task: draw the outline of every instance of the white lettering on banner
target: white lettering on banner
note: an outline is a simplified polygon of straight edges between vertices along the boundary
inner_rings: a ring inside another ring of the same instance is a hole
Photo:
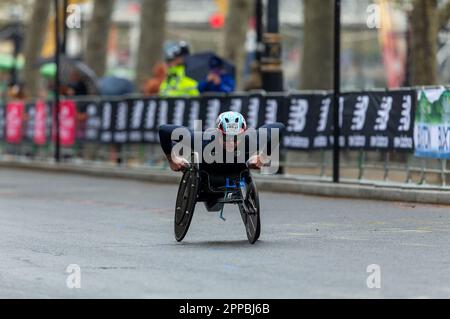
[[[111,121],[112,107],[110,103],[108,102],[107,102],[103,104],[102,124],[102,128],[103,130],[107,130],[110,129]]]
[[[401,149],[412,149],[413,147],[413,139],[409,137],[394,137],[394,148]]]
[[[331,98],[327,98],[323,100],[322,99],[322,103],[320,109],[319,121],[317,129],[318,132],[322,132],[326,130],[328,121],[328,116],[331,102]]]
[[[306,123],[306,118],[309,108],[308,100],[304,99],[291,99],[290,111],[289,114],[287,131],[292,132],[297,132],[297,133],[301,132],[305,129]],[[309,139],[308,142],[309,145]]]
[[[144,129],[149,130],[154,129],[155,124],[156,112],[157,106],[157,102],[154,100],[150,100],[147,106],[147,112],[145,117],[144,128]]]
[[[159,135],[154,132],[145,132],[144,135],[144,140],[148,142],[154,142],[158,141],[157,136]]]
[[[286,147],[289,147],[301,149],[308,149],[310,145],[310,141],[309,138],[305,137],[297,136],[286,136],[283,138],[283,142]]]
[[[176,100],[175,103],[175,108],[173,118],[173,123],[176,125],[183,125],[184,119],[185,104],[185,100]]]
[[[449,152],[450,150],[450,127],[443,126],[439,126],[439,151],[442,152]]]
[[[360,96],[358,97],[357,98],[357,102],[355,106],[355,110],[353,115],[352,122],[351,130],[355,131],[359,131],[363,129],[365,124],[366,116],[369,104],[370,98],[369,100],[369,96]]]
[[[131,119],[130,126],[131,130],[129,133],[128,138],[130,142],[140,142],[142,139],[142,134],[140,130],[139,131],[142,121],[142,117],[144,109],[144,101],[140,100],[137,100],[133,102],[133,107],[131,111]]]
[[[125,130],[127,127],[127,122],[128,104],[125,102],[119,102],[117,106],[117,114],[116,129],[119,130]]]
[[[139,129],[142,121],[142,116],[144,108],[144,103],[142,100],[138,100],[134,102],[134,106],[132,110],[131,127],[133,129]]]
[[[115,132],[114,135],[115,142],[120,143],[125,143],[127,141],[128,135],[126,131],[122,131],[124,132]]]
[[[393,102],[393,98],[391,97],[383,97],[382,101],[380,105],[380,109],[377,112],[378,117],[376,118],[375,123],[374,130],[379,131],[386,131],[390,116],[390,112],[392,108]]]
[[[258,124],[258,118],[259,112],[260,102],[259,98],[254,97],[249,99],[249,111],[247,115],[247,123],[248,127],[253,128],[257,128]]]
[[[127,127],[128,104],[125,102],[119,102],[117,106],[116,128],[118,132],[114,132],[114,138],[115,142],[121,143],[125,143],[127,140],[128,136],[128,132],[126,131]]]
[[[140,142],[142,138],[142,135],[140,131],[131,131],[128,136],[130,142]]]
[[[72,114],[72,110],[70,106],[66,104],[62,104],[64,105],[61,105],[60,118],[60,136],[61,140],[63,140],[70,139],[72,135],[72,131],[75,127],[75,118]]]
[[[267,99],[266,104],[266,109],[265,124],[269,124],[273,123],[277,121],[278,101],[275,99]]]
[[[350,147],[364,147],[366,144],[366,137],[361,135],[356,135],[352,136],[349,136],[348,141]]]
[[[345,147],[346,145],[346,140],[345,136],[340,136],[339,139],[339,143],[340,147]],[[334,145],[334,136],[330,135],[332,136],[329,136],[330,145]]]
[[[98,113],[98,109],[95,104],[89,104],[86,109],[87,116],[86,129],[86,138],[89,140],[94,140],[98,138],[98,130],[100,129],[101,125],[101,121],[97,113]]]
[[[112,107],[111,103],[107,102],[103,104],[102,121],[102,130],[105,130],[105,132],[102,132],[100,138],[102,142],[107,143],[112,141],[112,132],[110,131],[111,127],[112,111]]]
[[[194,101],[191,101],[191,105],[189,115],[188,125],[190,129],[195,130],[200,130],[203,128],[199,127],[196,127],[196,121],[197,121],[199,117],[200,107],[200,102],[196,100],[192,100]]]
[[[370,146],[376,148],[388,148],[389,144],[389,138],[385,136],[371,136],[370,139]]]
[[[230,102],[230,111],[241,113],[242,109],[242,99],[238,98],[232,98]]]
[[[431,148],[431,133],[428,127],[429,126],[426,126],[418,125],[416,131],[417,136],[416,141],[416,148],[422,150],[430,150]]]
[[[316,148],[320,148],[329,146],[328,145],[327,143],[328,141],[328,137],[326,136],[318,136],[314,138],[313,146]]]
[[[221,103],[219,99],[209,99],[207,102],[206,118],[205,121],[206,129],[215,127],[216,121],[219,115],[219,114],[221,107]]]
[[[344,110],[345,102],[345,98],[343,97],[342,96],[339,100],[339,127],[342,128],[343,126]]]
[[[398,128],[398,131],[409,131],[411,127],[411,118],[412,100],[410,95],[408,95],[403,97],[402,109],[401,114],[400,124]]]
[[[35,107],[33,104],[28,110],[29,117],[29,121],[27,126],[25,134],[27,137],[28,138],[32,139],[34,134],[34,121],[36,112]]]
[[[168,101],[164,100],[160,100],[160,106],[158,116],[158,127],[162,125],[164,125],[168,123]]]

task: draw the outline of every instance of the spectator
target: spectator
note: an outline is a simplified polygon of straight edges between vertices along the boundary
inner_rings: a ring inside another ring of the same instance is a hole
[[[9,87],[8,90],[7,94],[8,100],[12,100],[17,101],[15,100],[24,101],[27,99],[27,95],[25,89],[25,87],[23,83],[17,83],[19,84],[14,84]]]
[[[159,62],[154,65],[152,72],[152,78],[149,79],[145,81],[141,90],[142,90],[143,94],[148,95],[154,95],[159,93],[159,90],[162,83],[166,77],[167,75],[167,68],[166,64],[162,62]]]
[[[205,80],[201,81],[198,88],[201,93],[206,92],[216,92],[229,93],[235,90],[235,81],[231,74],[227,74],[223,66],[223,62],[220,58],[216,57],[212,57],[209,62],[209,66],[210,70]]]
[[[161,84],[159,92],[161,97],[197,96],[198,96],[199,92],[197,88],[198,84],[197,81],[186,76],[185,72],[184,57],[189,54],[189,46],[184,42],[180,42],[180,43],[170,48],[166,51],[166,60],[168,67],[168,72],[165,80]]]
[[[77,96],[88,95],[88,89],[80,74],[77,70],[73,70],[70,74],[69,82],[66,88],[66,95],[71,96]]]

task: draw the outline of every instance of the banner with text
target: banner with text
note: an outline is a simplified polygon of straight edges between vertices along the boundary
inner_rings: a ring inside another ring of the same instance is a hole
[[[345,94],[341,97],[339,111],[341,131],[341,138],[340,142],[341,146],[348,149],[381,150],[412,151],[414,146],[413,135],[414,124],[415,92],[408,90],[406,91],[394,91],[351,93]]]
[[[450,90],[442,88],[422,90],[418,91],[418,102],[416,115],[414,136],[415,140],[415,156],[420,157],[446,159],[450,159]]]
[[[249,127],[256,128],[268,123],[281,122],[287,126],[282,142],[282,147],[295,150],[322,150],[331,149],[333,144],[333,95],[329,94],[250,94],[214,95],[195,98],[166,98],[150,97],[117,99],[67,100],[62,101],[60,107],[60,132],[62,146],[70,146],[77,142],[113,144],[140,143],[159,143],[158,126],[165,124],[175,124],[202,130],[214,127],[219,114],[229,110],[243,113]],[[340,106],[341,146],[348,149],[413,151],[413,123],[416,98],[416,91],[399,91],[346,93],[341,97]],[[13,145],[23,141],[42,145],[49,142],[53,125],[51,104],[38,101],[34,103],[11,102],[4,108],[0,106],[0,138]]]

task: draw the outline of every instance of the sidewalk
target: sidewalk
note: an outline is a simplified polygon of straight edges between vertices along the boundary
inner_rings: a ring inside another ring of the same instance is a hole
[[[395,183],[391,184],[373,181],[362,181],[358,183],[351,181],[345,180],[340,184],[335,184],[330,181],[296,176],[256,176],[258,189],[262,191],[286,193],[297,193],[306,195],[365,199],[416,203],[440,205],[450,205],[450,188],[440,188],[432,186],[423,186]],[[177,184],[179,181],[181,174],[164,170],[148,168],[137,168],[112,166],[105,164],[82,164],[62,163],[57,165],[50,162],[22,161],[9,161],[2,160],[0,164],[0,170],[9,168],[38,170],[56,173],[77,174],[109,178],[122,178],[146,182]]]

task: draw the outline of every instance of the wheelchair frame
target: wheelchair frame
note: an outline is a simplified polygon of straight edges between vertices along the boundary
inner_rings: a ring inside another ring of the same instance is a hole
[[[241,216],[245,226],[248,240],[250,244],[254,244],[259,238],[261,229],[259,195],[251,173],[248,168],[243,170],[234,176],[230,176],[226,185],[217,187],[212,185],[209,172],[200,169],[198,162],[193,161],[189,168],[185,170],[181,179],[176,202],[174,223],[175,237],[178,242],[182,241],[188,232],[195,208],[197,202],[204,202],[208,211],[218,211],[222,209],[224,204],[233,204],[238,205]],[[217,205],[212,207],[207,204],[209,199]],[[234,185],[228,185],[231,178]]]

